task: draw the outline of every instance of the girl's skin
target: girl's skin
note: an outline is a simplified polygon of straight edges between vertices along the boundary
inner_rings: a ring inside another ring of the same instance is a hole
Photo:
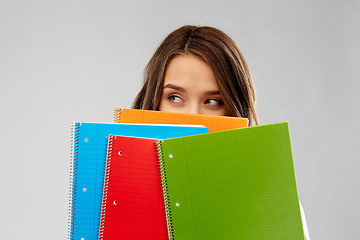
[[[159,107],[160,111],[187,113],[226,116],[226,111],[224,103],[218,87],[214,73],[210,65],[201,58],[192,54],[185,54],[174,57],[169,63],[165,73],[163,90]]]

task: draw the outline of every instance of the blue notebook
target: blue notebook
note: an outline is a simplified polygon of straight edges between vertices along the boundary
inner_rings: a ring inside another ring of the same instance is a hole
[[[109,134],[125,136],[163,139],[207,133],[209,129],[203,126],[181,125],[134,124],[106,123],[87,123],[73,122],[72,139],[72,146],[71,179],[69,219],[69,239],[84,240],[89,240],[98,239],[98,234],[100,222],[103,188],[107,149],[107,138]]]

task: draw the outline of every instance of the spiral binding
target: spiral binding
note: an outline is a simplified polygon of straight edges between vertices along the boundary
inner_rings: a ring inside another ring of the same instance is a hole
[[[77,191],[77,177],[78,159],[78,155],[79,135],[79,131],[80,123],[72,123],[71,130],[71,144],[70,177],[69,199],[69,213],[68,234],[68,239],[74,239],[74,230],[75,213],[76,209],[75,206]]]
[[[166,175],[165,164],[163,154],[162,144],[163,140],[159,140],[157,141],[156,141],[158,157],[159,161],[160,168],[160,172],[163,190],[163,194],[165,209],[167,224],[169,238],[170,240],[174,240],[174,233],[172,223],[171,213],[169,196],[168,191]]]
[[[107,159],[105,170],[104,184],[103,191],[103,198],[102,203],[101,214],[99,232],[99,240],[103,240],[104,236],[104,229],[105,225],[106,211],[108,199],[109,180],[111,168],[112,156],[113,148],[113,144],[115,136],[114,135],[110,135],[108,141],[108,146],[107,155],[106,159]]]
[[[114,109],[114,122],[116,123],[120,123],[122,110],[124,109],[121,108],[118,108]]]

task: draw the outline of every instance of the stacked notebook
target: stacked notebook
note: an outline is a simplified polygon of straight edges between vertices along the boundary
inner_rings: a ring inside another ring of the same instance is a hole
[[[289,132],[287,122],[253,127],[247,127],[247,119],[230,117],[221,117],[127,109],[116,109],[116,123],[74,123],[73,132],[73,148],[69,239],[268,239],[304,239],[291,150]]]

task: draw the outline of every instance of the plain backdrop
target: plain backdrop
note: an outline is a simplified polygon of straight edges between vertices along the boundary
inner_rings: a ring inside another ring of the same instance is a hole
[[[67,237],[68,214],[71,123],[75,121],[96,122],[112,122],[114,107],[129,108],[141,85],[144,68],[160,42],[172,31],[185,24],[214,26],[224,31],[236,41],[248,60],[257,92],[257,109],[261,124],[289,121],[293,154],[300,199],[305,210],[311,239],[360,239],[360,183],[359,142],[360,21],[360,2],[356,0],[333,1],[325,0],[287,1],[283,0],[263,1],[229,0],[137,1],[31,0],[0,0],[0,216],[1,239],[63,239]]]

